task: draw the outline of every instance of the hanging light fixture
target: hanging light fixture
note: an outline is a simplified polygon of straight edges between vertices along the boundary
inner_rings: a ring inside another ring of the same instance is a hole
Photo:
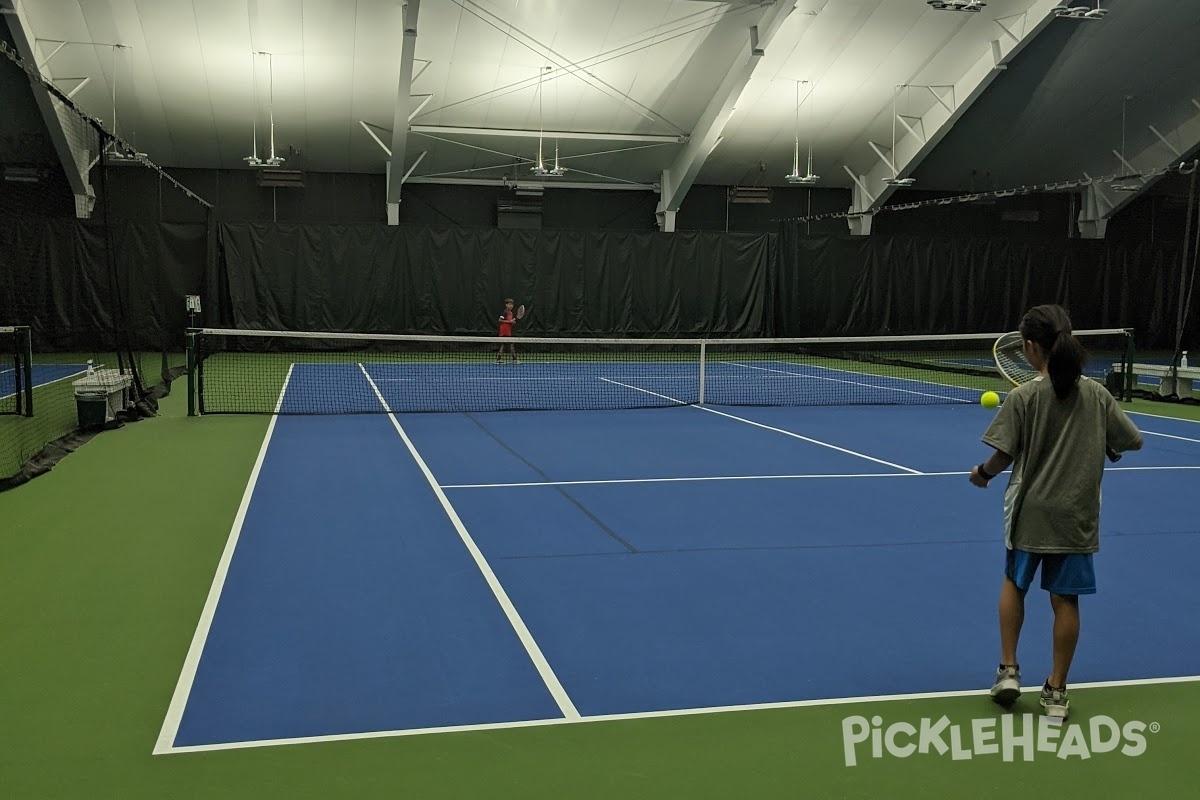
[[[896,150],[896,124],[898,117],[898,97],[900,86],[896,86],[894,92],[892,131],[892,146],[890,159],[893,172],[893,176],[883,181],[885,185],[896,187],[906,187],[915,184],[916,179],[912,177],[900,178],[898,172]]]
[[[980,13],[987,4],[978,0],[927,0],[927,4],[931,6],[934,10],[957,11],[971,13]]]
[[[117,51],[122,50],[130,50],[128,46],[118,44],[112,45],[113,51],[112,72],[112,130],[114,135],[120,136],[117,122],[118,72]],[[134,150],[127,153],[118,146],[115,140],[110,140],[106,146],[106,154],[110,163],[121,163],[134,162],[145,158],[147,154]]]
[[[544,71],[548,71],[551,67],[543,67],[538,74],[539,124],[539,136],[537,160],[531,171],[535,176],[551,176],[557,177],[565,174],[567,170],[559,166],[558,157],[558,145],[556,140],[555,146],[554,167],[549,169],[546,168],[543,157],[543,136],[544,132],[542,94],[542,76]]]
[[[1115,191],[1126,193],[1134,193],[1141,190],[1142,185],[1136,181],[1141,177],[1136,174],[1130,175],[1120,174],[1110,186]],[[1128,101],[1134,98],[1128,95],[1123,97],[1122,104],[1122,126],[1121,149],[1119,160],[1121,169],[1132,169],[1125,158],[1126,152],[1126,110]]]
[[[273,54],[263,51],[258,51],[252,55],[252,77],[254,85],[255,113],[252,125],[252,154],[243,159],[252,167],[268,166],[273,167],[281,166],[286,160],[276,155],[275,146],[273,111]],[[265,161],[259,158],[257,147],[257,122],[259,110],[258,87],[256,64],[258,55],[264,55],[268,57],[269,71],[269,156]]]
[[[1062,18],[1080,20],[1099,20],[1104,18],[1108,12],[1100,6],[1100,0],[1096,0],[1096,7],[1093,9],[1085,5],[1073,6],[1069,6],[1065,3],[1058,5],[1051,10],[1055,17]]]
[[[819,176],[812,173],[813,155],[813,138],[814,134],[812,122],[813,108],[812,103],[813,93],[811,89],[808,98],[810,114],[808,164],[806,173],[801,175],[799,169],[799,124],[800,102],[800,83],[808,84],[808,81],[796,81],[796,134],[793,165],[792,173],[784,178],[792,185],[815,185],[819,180]]]

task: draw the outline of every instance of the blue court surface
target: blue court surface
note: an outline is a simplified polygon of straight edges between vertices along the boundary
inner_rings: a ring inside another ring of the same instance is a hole
[[[86,371],[86,365],[70,364],[33,364],[32,369],[33,387],[38,388],[65,379],[83,375]],[[16,386],[16,373],[11,366],[6,368],[0,366],[0,399],[10,398],[15,394]]]
[[[405,414],[403,382],[370,375],[395,415],[274,416],[155,752],[242,746],[286,740],[376,735],[925,692],[987,691],[998,657],[995,603],[1003,575],[1002,498],[1007,475],[983,491],[969,485],[966,472],[988,454],[979,439],[992,414],[975,404],[796,407],[693,406],[628,410]],[[1162,568],[1200,560],[1200,526],[1192,497],[1200,469],[1200,424],[1136,415],[1147,446],[1109,467],[1105,477],[1098,595],[1082,598],[1083,630],[1072,683],[1196,675],[1200,648],[1195,632],[1193,570]],[[1021,663],[1034,682],[1049,669],[1049,602],[1036,588],[1028,604]],[[326,380],[328,367],[296,367],[280,406]]]

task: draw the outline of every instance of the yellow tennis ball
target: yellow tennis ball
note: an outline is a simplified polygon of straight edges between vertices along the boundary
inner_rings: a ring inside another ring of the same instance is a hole
[[[999,395],[993,391],[987,391],[981,396],[980,401],[981,405],[985,408],[990,409],[996,408],[1000,403]]]

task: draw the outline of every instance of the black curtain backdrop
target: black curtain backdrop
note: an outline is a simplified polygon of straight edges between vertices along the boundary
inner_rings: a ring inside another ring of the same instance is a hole
[[[389,227],[372,225],[222,224],[220,230],[222,280],[227,286],[231,327],[260,329],[414,333],[492,334],[506,296],[531,308],[522,331],[529,335],[613,336],[760,335],[774,327],[769,291],[776,258],[774,236],[762,234],[603,232]]]
[[[203,281],[205,252],[204,225],[130,222],[108,228],[97,222],[50,218],[0,219],[0,268],[8,272],[2,285],[11,288],[0,293],[0,320],[5,324],[30,325],[37,349],[63,351],[116,348],[114,325],[117,296],[107,258],[106,241],[111,233],[118,271],[117,284],[124,295],[134,349],[182,351],[187,320],[183,296],[199,293]]]
[[[861,336],[1014,331],[1026,309],[1041,303],[1059,303],[1069,310],[1076,329],[1132,327],[1139,347],[1173,347],[1179,298],[1179,277],[1182,266],[1181,243],[1078,240],[1021,240],[988,238],[874,236],[804,237],[796,226],[782,228],[777,283],[776,336]],[[1197,315],[1192,313],[1185,342],[1198,340]]]
[[[1070,309],[1076,328],[1134,327],[1139,348],[1174,347],[1183,261],[1182,241],[1030,239],[941,235],[805,236],[801,225],[784,224],[777,234],[678,233],[411,227],[368,224],[172,223],[130,221],[115,224],[112,237],[135,349],[179,351],[188,322],[183,295],[202,294],[207,326],[263,329],[491,335],[506,295],[532,308],[521,332],[527,335],[604,336],[812,336],[957,333],[1012,330],[1030,305],[1055,301]],[[66,350],[110,348],[116,343],[95,341],[98,331],[111,331],[115,297],[106,264],[104,228],[95,222],[46,218],[3,220],[0,229],[0,324],[30,324],[39,348]],[[1200,351],[1200,302],[1192,302],[1183,347]]]

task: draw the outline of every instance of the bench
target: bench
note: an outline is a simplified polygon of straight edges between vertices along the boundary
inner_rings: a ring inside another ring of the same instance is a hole
[[[1141,376],[1151,376],[1160,378],[1157,390],[1157,394],[1164,397],[1174,395],[1182,399],[1196,397],[1193,381],[1200,380],[1200,367],[1191,366],[1178,368],[1177,377],[1172,374],[1173,368],[1167,365],[1153,364],[1142,364],[1134,363],[1132,367],[1135,386]],[[1113,371],[1117,373],[1123,373],[1125,365],[1118,363],[1113,365]]]

